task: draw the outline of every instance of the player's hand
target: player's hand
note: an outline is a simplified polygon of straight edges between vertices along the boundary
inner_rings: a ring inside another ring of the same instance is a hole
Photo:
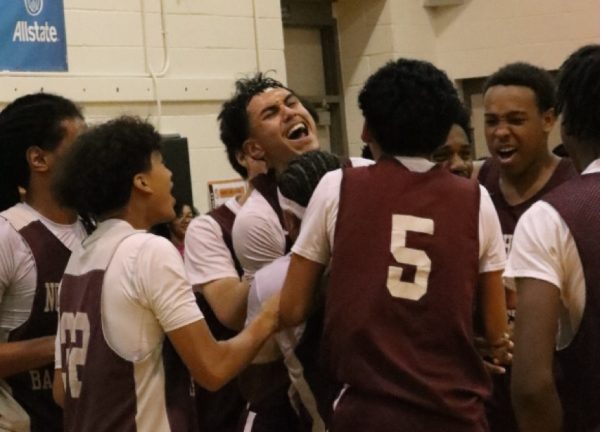
[[[484,337],[475,337],[475,345],[482,358],[485,367],[488,372],[492,374],[504,374],[506,370],[505,366],[512,364],[512,353],[514,345],[509,335],[505,334],[505,336],[491,346]]]

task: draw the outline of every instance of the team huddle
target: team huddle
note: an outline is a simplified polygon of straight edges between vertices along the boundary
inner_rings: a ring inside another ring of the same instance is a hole
[[[562,65],[556,80],[546,71],[528,63],[512,63],[497,70],[484,84],[485,137],[491,157],[473,162],[470,115],[449,77],[429,62],[399,58],[384,65],[366,80],[357,100],[363,115],[363,157],[343,157],[319,150],[318,115],[296,92],[262,73],[236,81],[235,93],[223,104],[217,120],[230,165],[248,182],[247,192],[194,219],[176,241],[153,234],[156,225],[192,216],[193,206],[174,202],[171,170],[163,163],[160,134],[146,121],[127,115],[87,128],[81,108],[59,95],[37,93],[17,98],[0,113],[0,429],[15,431],[349,432],[430,431],[460,432],[597,431],[600,427],[600,380],[596,371],[600,356],[600,265],[600,219],[595,205],[600,199],[600,45],[588,45],[572,53]],[[565,157],[556,156],[548,147],[548,136],[559,118]]]

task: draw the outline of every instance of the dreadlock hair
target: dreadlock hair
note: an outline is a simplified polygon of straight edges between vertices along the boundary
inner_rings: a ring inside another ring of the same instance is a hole
[[[109,212],[124,207],[130,199],[133,179],[136,174],[150,170],[152,153],[161,150],[161,137],[152,125],[136,117],[124,116],[92,128],[80,135],[70,151],[63,159],[57,171],[53,187],[59,203],[68,208],[74,209],[81,215],[88,215],[97,219]]]
[[[327,172],[332,171],[341,167],[340,159],[336,155],[318,150],[314,150],[305,153],[294,158],[280,176],[278,180],[278,186],[281,194],[285,197],[295,202],[304,207],[306,207],[316,187],[321,179]]]
[[[537,106],[540,112],[545,112],[550,109],[555,107],[556,97],[555,83],[551,75],[545,70],[534,65],[522,62],[516,62],[504,66],[489,77],[485,82],[483,86],[483,94],[492,86],[520,86],[530,88],[534,93]]]
[[[242,147],[249,135],[249,121],[247,113],[247,107],[251,100],[254,96],[261,93],[270,88],[286,88],[282,83],[274,79],[267,77],[264,73],[260,72],[250,78],[243,78],[236,81],[235,84],[236,89],[234,95],[224,103],[218,117],[220,129],[220,136],[221,140],[225,145],[228,159],[232,167],[245,179],[248,177],[247,169],[237,161],[237,155],[242,151]]]
[[[30,177],[30,171],[26,156],[27,149],[33,146],[49,151],[56,149],[66,135],[66,130],[61,123],[67,119],[84,119],[81,110],[71,101],[58,95],[43,93],[37,93],[20,97],[5,107],[0,113],[0,170],[2,177],[0,184],[0,210],[4,210],[19,202],[18,186],[28,189]]]
[[[595,44],[582,47],[570,55],[560,68],[558,81],[557,104],[557,112],[563,114],[562,125],[567,135],[573,136],[581,140],[588,140],[600,144],[600,45]]]

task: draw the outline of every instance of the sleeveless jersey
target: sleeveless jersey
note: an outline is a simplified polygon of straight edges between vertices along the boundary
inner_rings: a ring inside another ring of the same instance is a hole
[[[239,419],[244,407],[244,401],[242,397],[236,380],[232,380],[216,392],[211,392],[196,384],[196,401],[199,427],[199,431],[235,432]],[[230,252],[238,275],[242,277],[243,271],[234,251],[232,241],[232,228],[236,215],[228,206],[223,204],[210,211],[208,215],[218,223],[221,229],[223,241]],[[235,336],[237,332],[223,325],[217,318],[209,304],[201,293],[196,293],[196,299],[211,332],[216,340],[225,340]]]
[[[137,363],[127,361],[114,352],[105,340],[102,325],[101,300],[105,273],[116,250],[123,240],[136,233],[126,231],[109,232],[106,239],[101,239],[86,252],[76,253],[70,261],[62,281],[60,296],[60,324],[59,331],[63,381],[65,385],[64,420],[66,432],[88,432],[137,431],[136,419],[150,413],[138,411],[141,398],[152,398],[147,389],[137,387],[141,374],[152,374],[152,380],[162,380],[165,405],[146,400],[146,411],[157,410],[151,414],[160,416],[159,411],[166,412],[169,431],[195,432],[197,429],[190,374],[166,337],[162,346]],[[78,271],[91,256],[94,263],[82,273]]]
[[[489,382],[481,360],[473,345],[472,311],[478,275],[479,247],[478,229],[480,194],[477,183],[449,174],[437,166],[424,173],[411,172],[396,160],[386,158],[369,167],[344,170],[333,248],[330,281],[326,297],[322,350],[325,362],[338,381],[348,386],[333,414],[331,431],[412,431],[418,424],[421,430],[486,431],[483,401],[488,394]]]
[[[576,335],[568,347],[556,353],[562,375],[557,384],[564,412],[564,429],[575,432],[600,430],[600,376],[597,371],[600,360],[600,267],[597,260],[600,255],[600,220],[598,210],[600,199],[600,174],[596,173],[581,176],[571,180],[543,198],[547,202],[555,208],[568,227],[572,235],[579,254],[584,275],[586,299],[581,323]]]
[[[30,248],[36,265],[37,279],[35,292],[30,316],[23,324],[11,331],[8,338],[8,342],[21,341],[56,334],[57,324],[58,287],[71,253],[67,247],[38,220],[33,220],[29,214],[13,208],[1,213],[20,234]],[[52,396],[52,384],[54,373],[54,362],[45,366],[8,377],[6,381],[11,387],[13,396],[30,416],[31,431],[62,431],[62,411],[55,403]]]
[[[515,206],[508,205],[500,189],[500,169],[493,159],[487,158],[481,168],[478,178],[480,182],[489,192],[500,220],[502,232],[505,243],[507,255],[510,251],[514,232],[518,221],[521,216],[529,207],[543,196],[568,180],[578,175],[570,159],[565,158],[561,159],[553,174],[541,190],[528,200]],[[509,366],[505,375],[493,375],[493,394],[486,404],[491,432],[518,432],[518,426],[513,412],[510,391],[510,383],[511,375]],[[509,311],[509,322],[514,320],[514,309]]]
[[[544,195],[552,190],[564,182],[578,175],[570,159],[565,158],[561,159],[553,174],[545,185],[535,195],[525,202],[512,206],[507,203],[500,189],[500,171],[498,166],[491,158],[487,158],[481,168],[478,177],[479,182],[488,190],[498,214],[506,246],[506,250],[508,255],[512,241],[512,237],[518,220],[527,209]]]
[[[236,214],[225,204],[219,206],[207,213],[210,217],[214,219],[220,227],[222,232],[222,237],[224,242],[231,254],[237,273],[241,277],[243,273],[242,267],[235,254],[232,241],[232,230]]]

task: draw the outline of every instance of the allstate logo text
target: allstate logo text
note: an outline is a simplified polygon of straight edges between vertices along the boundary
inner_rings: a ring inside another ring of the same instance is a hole
[[[33,16],[37,16],[38,15],[42,12],[43,6],[43,0],[24,0],[25,7],[29,15]]]

